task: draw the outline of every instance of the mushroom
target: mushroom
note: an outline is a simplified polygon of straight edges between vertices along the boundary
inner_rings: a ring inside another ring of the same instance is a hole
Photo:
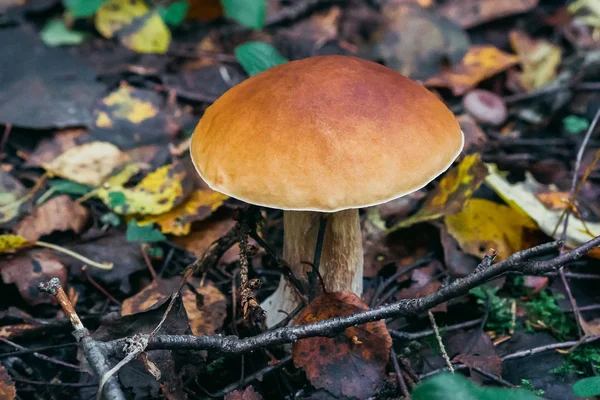
[[[318,56],[282,64],[252,77],[228,90],[208,108],[196,128],[190,146],[192,160],[200,176],[212,189],[251,204],[283,210],[284,237],[283,256],[298,279],[305,279],[315,252],[320,216],[326,217],[327,221],[319,269],[326,291],[349,291],[358,295],[362,294],[363,252],[358,209],[383,203],[418,190],[447,170],[463,149],[463,134],[452,112],[433,94],[419,84],[380,64],[351,56]],[[267,313],[267,326],[273,326],[297,307],[300,299],[282,276],[278,289],[261,304]]]

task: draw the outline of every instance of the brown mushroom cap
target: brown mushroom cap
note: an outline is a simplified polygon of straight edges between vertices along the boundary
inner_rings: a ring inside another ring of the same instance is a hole
[[[319,56],[282,64],[250,78],[229,90],[209,107],[196,128],[191,141],[191,156],[198,173],[212,189],[249,203],[280,209],[331,212],[383,203],[420,189],[448,168],[463,148],[463,134],[452,112],[434,95],[419,84],[384,66],[359,58],[344,56]]]

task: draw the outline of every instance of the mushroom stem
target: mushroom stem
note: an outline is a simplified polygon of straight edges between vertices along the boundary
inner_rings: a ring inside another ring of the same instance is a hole
[[[326,290],[330,292],[343,291],[350,291],[360,296],[362,292],[363,260],[363,253],[359,214],[357,209],[349,209],[325,215],[327,222],[319,268]],[[284,211],[284,245],[283,256],[297,278],[306,281],[310,266],[302,263],[313,261],[318,234],[320,213],[304,211]],[[266,323],[269,328],[286,317],[286,313],[292,312],[300,302],[294,290],[282,276],[277,290],[261,305],[267,313]]]

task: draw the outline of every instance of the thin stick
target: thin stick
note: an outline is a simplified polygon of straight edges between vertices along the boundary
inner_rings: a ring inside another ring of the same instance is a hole
[[[75,252],[60,246],[53,244],[45,242],[39,241],[35,241],[35,245],[52,249],[61,252],[81,261],[94,267],[105,270],[110,270],[115,266],[111,263],[99,263],[92,260]]]
[[[309,281],[309,301],[314,300],[318,295],[319,269],[323,245],[327,224],[327,218],[323,216],[320,216],[319,221],[319,227],[318,231],[315,251],[313,259],[312,268],[312,273],[310,273],[308,277]]]
[[[4,153],[6,143],[7,143],[9,137],[12,130],[12,124],[8,123],[5,126],[4,132],[2,138],[2,140],[0,142],[0,153]]]
[[[156,272],[153,267],[150,259],[145,250],[146,246],[146,244],[141,244],[140,248],[146,265],[151,275],[153,280],[155,281],[157,280],[157,276]]]
[[[98,283],[93,279],[91,275],[87,273],[87,267],[85,264],[82,269],[85,278],[99,291],[103,294],[111,301],[117,305],[122,305],[122,303],[115,298],[105,289]]]
[[[440,349],[440,350],[448,368],[451,373],[454,373],[454,369],[447,353],[438,329],[433,313],[429,310],[428,309],[428,314],[430,321],[435,333],[436,338],[438,342]]]
[[[397,358],[397,356],[392,346],[390,350],[390,355],[394,368],[401,391],[403,395],[404,400],[410,400],[411,397],[409,392],[400,367]]]
[[[55,358],[40,354],[35,351],[31,353],[37,358],[51,363],[80,371],[84,369],[79,366],[59,360]],[[27,350],[25,347],[15,343],[5,338],[0,337],[0,341],[1,341],[11,346],[20,350]]]

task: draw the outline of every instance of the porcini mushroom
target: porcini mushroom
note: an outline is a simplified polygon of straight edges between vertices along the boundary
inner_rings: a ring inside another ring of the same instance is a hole
[[[313,261],[320,216],[325,215],[327,222],[319,270],[327,291],[351,291],[360,296],[362,291],[363,253],[358,209],[383,203],[408,194],[425,186],[448,168],[463,149],[463,134],[452,112],[433,94],[417,83],[377,63],[350,56],[319,56],[282,64],[252,77],[227,91],[208,108],[196,128],[191,141],[191,155],[198,173],[212,189],[251,204],[284,210],[284,241],[283,256],[298,279],[305,279],[310,267],[303,263]],[[267,317],[267,325],[272,326],[285,316],[299,304],[297,294],[282,277],[278,288],[263,304]]]

